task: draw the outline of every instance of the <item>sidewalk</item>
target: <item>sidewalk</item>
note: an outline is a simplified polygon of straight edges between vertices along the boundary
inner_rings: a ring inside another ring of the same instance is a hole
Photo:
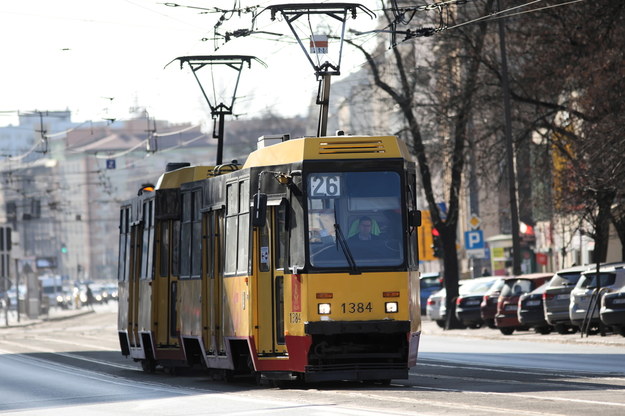
[[[433,321],[425,316],[422,321],[422,330],[423,336],[433,335],[440,336],[451,336],[471,338],[490,339],[494,339],[512,341],[520,341],[543,342],[570,344],[585,344],[608,345],[617,347],[621,347],[625,346],[625,337],[608,331],[605,337],[598,334],[582,337],[580,333],[562,335],[555,332],[545,335],[537,334],[534,330],[524,331],[516,331],[511,335],[504,335],[497,329],[492,329],[487,327],[483,327],[478,329],[463,329],[445,330],[441,328]]]
[[[57,321],[67,319],[92,313],[96,312],[95,311],[86,307],[79,309],[64,309],[57,307],[51,307],[48,314],[43,314],[36,318],[29,318],[25,313],[21,313],[18,320],[17,312],[13,310],[8,311],[8,327],[7,324],[6,310],[0,310],[0,330],[6,328],[25,327],[48,321]]]

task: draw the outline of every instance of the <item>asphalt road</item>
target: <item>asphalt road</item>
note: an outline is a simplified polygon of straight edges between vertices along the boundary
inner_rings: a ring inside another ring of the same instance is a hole
[[[98,307],[92,312],[69,319],[31,322],[24,326],[0,329],[0,414],[40,415],[139,414],[170,415],[217,414],[246,415],[433,415],[577,415],[600,414],[604,416],[625,414],[625,343],[617,336],[581,338],[577,335],[542,335],[518,332],[508,338],[491,329],[443,331],[430,322],[424,322],[419,364],[411,370],[409,380],[396,380],[388,387],[351,383],[323,383],[279,389],[266,384],[258,386],[250,378],[228,383],[203,371],[182,371],[174,375],[159,371],[154,374],[143,373],[138,364],[120,355],[116,331],[116,315],[113,305]],[[575,360],[584,362],[581,368],[574,364]]]

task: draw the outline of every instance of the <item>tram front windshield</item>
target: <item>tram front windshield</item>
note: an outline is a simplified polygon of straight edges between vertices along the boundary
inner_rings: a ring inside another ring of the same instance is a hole
[[[402,198],[400,175],[396,172],[386,171],[376,172],[327,172],[311,173],[307,176],[308,244],[311,266],[318,268],[361,268],[397,266],[404,262],[404,248],[402,226]]]

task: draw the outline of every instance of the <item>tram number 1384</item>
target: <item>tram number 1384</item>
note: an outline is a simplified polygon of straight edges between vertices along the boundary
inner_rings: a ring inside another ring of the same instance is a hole
[[[359,313],[372,312],[372,309],[371,302],[366,303],[360,302],[358,303],[343,303],[341,304],[342,312],[345,313]]]

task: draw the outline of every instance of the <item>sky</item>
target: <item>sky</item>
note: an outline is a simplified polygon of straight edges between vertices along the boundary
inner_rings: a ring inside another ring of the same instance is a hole
[[[96,121],[112,118],[120,120],[131,118],[133,109],[142,108],[152,117],[177,123],[189,122],[196,123],[210,120],[209,108],[192,73],[187,67],[181,70],[179,62],[168,63],[180,56],[199,55],[252,55],[266,63],[267,68],[255,61],[242,71],[234,113],[241,117],[250,118],[269,112],[286,116],[305,115],[317,88],[314,71],[301,48],[294,41],[286,21],[271,21],[269,10],[257,17],[258,29],[272,33],[234,39],[226,43],[221,39],[214,41],[214,27],[222,13],[206,13],[193,7],[212,8],[216,6],[228,8],[236,3],[242,6],[261,5],[259,9],[282,2],[224,0],[218,1],[180,0],[180,7],[169,7],[166,2],[149,0],[5,0],[0,3],[0,55],[3,61],[0,76],[0,126],[17,123],[16,112],[71,110],[73,122]],[[213,73],[215,90],[224,86],[221,102],[230,103],[234,71],[221,64],[196,71],[206,90],[213,91]],[[342,76],[331,78],[335,82],[364,64],[363,56],[345,46],[341,64]],[[224,32],[250,27],[251,15],[227,15],[219,31]],[[373,29],[375,22],[362,12],[355,20],[349,19],[347,27],[360,30]],[[304,29],[313,28],[315,33],[323,33],[329,23],[301,18],[295,23]],[[364,0],[363,5],[373,9],[377,2]],[[374,35],[362,40],[375,46]],[[330,23],[332,32],[338,30],[336,23]],[[331,54],[339,48],[330,43]],[[329,55],[330,60],[336,61],[335,55]]]

